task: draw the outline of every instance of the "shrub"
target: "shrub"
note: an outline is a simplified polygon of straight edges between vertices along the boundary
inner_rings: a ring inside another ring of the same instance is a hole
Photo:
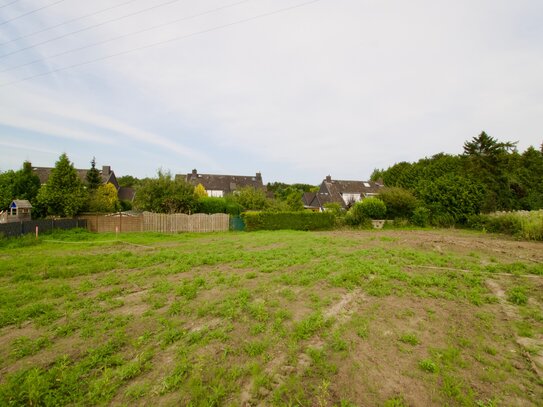
[[[388,187],[381,190],[378,197],[385,203],[387,210],[386,215],[387,219],[394,219],[398,218],[409,219],[412,215],[418,204],[416,197],[408,190],[398,187]]]
[[[364,215],[364,217],[372,219],[382,219],[385,217],[387,210],[386,204],[378,198],[374,197],[364,198],[360,203],[361,210]]]
[[[412,223],[417,226],[422,227],[426,227],[429,225],[430,217],[430,212],[427,208],[423,207],[419,207],[415,209],[411,218]]]
[[[335,224],[335,218],[333,214],[325,212],[320,213],[314,212],[246,212],[241,215],[246,226],[245,231],[293,229],[294,230],[319,230],[332,229]]]
[[[207,197],[202,197],[198,199],[197,212],[202,213],[210,214],[221,213],[225,213],[227,208],[227,204],[225,198],[215,197],[209,197],[205,196]]]
[[[357,226],[362,224],[367,218],[364,211],[362,207],[362,203],[363,202],[359,201],[352,206],[347,213],[345,217],[345,221],[348,225],[353,226]]]

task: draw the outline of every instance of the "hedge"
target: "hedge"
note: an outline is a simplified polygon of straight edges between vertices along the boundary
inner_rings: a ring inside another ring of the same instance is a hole
[[[324,230],[334,228],[335,222],[335,217],[332,213],[326,212],[246,212],[241,214],[246,226],[245,231],[292,229],[293,230]]]

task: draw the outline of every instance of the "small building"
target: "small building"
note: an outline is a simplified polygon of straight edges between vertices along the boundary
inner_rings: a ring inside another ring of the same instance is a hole
[[[31,214],[32,206],[28,200],[14,200],[10,205],[8,210],[1,213],[0,216],[0,223],[7,223],[23,221],[27,221],[31,220]]]

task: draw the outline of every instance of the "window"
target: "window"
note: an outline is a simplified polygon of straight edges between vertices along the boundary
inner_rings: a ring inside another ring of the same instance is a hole
[[[346,205],[347,204],[352,203],[360,201],[361,197],[362,196],[358,193],[342,193],[342,197]]]
[[[223,191],[221,190],[207,190],[207,193],[209,197],[223,197]]]

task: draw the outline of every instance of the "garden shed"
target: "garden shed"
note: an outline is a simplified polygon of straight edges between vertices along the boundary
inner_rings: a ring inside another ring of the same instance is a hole
[[[32,206],[28,200],[13,200],[9,207],[9,213],[7,217],[8,222],[23,221],[31,220],[31,214]]]

